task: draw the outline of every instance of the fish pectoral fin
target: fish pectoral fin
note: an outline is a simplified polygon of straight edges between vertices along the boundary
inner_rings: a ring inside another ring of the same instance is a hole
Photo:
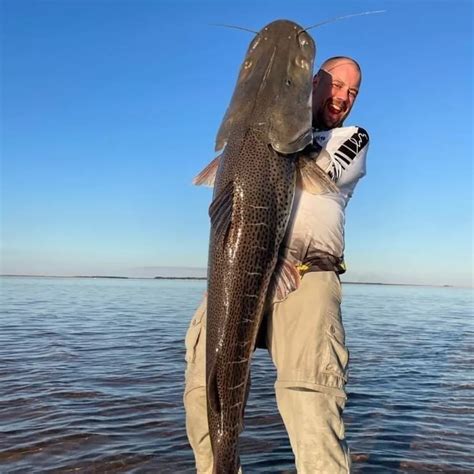
[[[323,194],[333,192],[339,192],[338,187],[332,182],[328,176],[320,167],[313,158],[303,155],[299,157],[297,166],[298,172],[298,186],[302,189],[312,194]]]
[[[225,242],[226,235],[231,223],[232,216],[234,184],[231,180],[219,193],[213,200],[209,208],[209,214],[211,223],[211,227],[215,237],[216,241],[223,239],[223,242]]]
[[[272,285],[271,290],[273,298],[277,300],[283,300],[291,292],[295,290],[299,287],[301,279],[301,275],[295,263],[284,257],[280,257],[275,270],[272,280]]]
[[[193,184],[198,185],[202,185],[212,187],[214,186],[215,179],[220,160],[221,156],[220,154],[210,162],[193,180]]]

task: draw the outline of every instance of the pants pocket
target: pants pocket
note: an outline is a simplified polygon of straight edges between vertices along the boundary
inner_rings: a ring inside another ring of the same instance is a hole
[[[347,376],[349,360],[349,352],[345,345],[345,339],[344,330],[341,323],[340,325],[331,324],[327,330],[327,346],[328,352],[327,363],[325,367],[325,372],[335,376],[344,382],[347,382]]]
[[[185,359],[187,363],[194,363],[196,358],[196,349],[198,345],[203,330],[205,330],[203,322],[206,311],[206,300],[204,300],[199,307],[192,319],[186,334],[185,341],[185,349],[186,347]]]

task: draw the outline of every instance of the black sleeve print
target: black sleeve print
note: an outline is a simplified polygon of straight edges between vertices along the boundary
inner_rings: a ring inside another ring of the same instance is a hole
[[[369,137],[367,131],[361,127],[357,127],[357,129],[353,135],[342,143],[340,147],[333,153],[331,166],[327,173],[333,181],[337,181],[343,172],[351,163],[357,155],[369,142]]]

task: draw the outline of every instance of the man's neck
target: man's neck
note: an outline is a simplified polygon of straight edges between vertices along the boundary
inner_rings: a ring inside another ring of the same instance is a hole
[[[313,121],[312,125],[313,129],[314,129],[318,131],[328,131],[333,129],[342,127],[343,125],[343,123],[342,122],[332,127],[328,127],[327,125],[319,123],[320,122],[314,121]]]

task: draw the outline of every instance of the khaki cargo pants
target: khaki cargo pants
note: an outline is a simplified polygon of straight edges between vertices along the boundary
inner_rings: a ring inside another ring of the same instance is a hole
[[[277,370],[275,388],[278,407],[288,433],[298,474],[326,473],[331,474],[346,473],[350,472],[350,456],[344,437],[344,428],[342,413],[346,399],[344,388],[348,362],[348,352],[345,346],[345,335],[340,312],[341,288],[338,276],[333,272],[311,272],[302,278],[300,287],[288,295],[284,300],[274,303],[268,318],[267,335],[267,346]],[[206,300],[205,298],[193,317],[186,336],[186,383],[184,396],[187,435],[195,455],[197,472],[201,474],[212,473],[212,453],[208,431],[205,384],[205,346]]]

